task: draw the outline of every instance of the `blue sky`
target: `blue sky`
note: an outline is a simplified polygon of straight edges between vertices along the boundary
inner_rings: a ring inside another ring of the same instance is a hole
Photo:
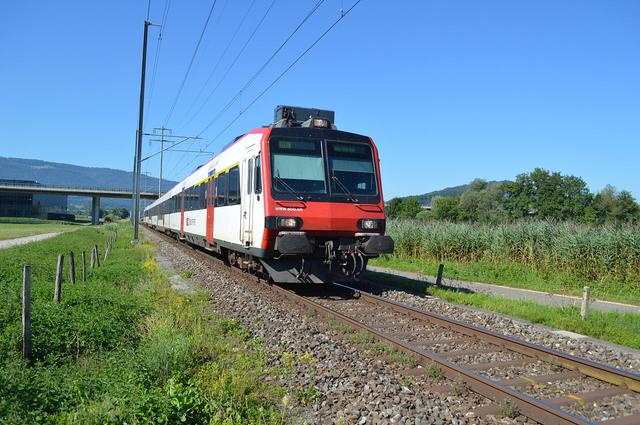
[[[503,180],[539,167],[583,177],[593,192],[609,183],[640,198],[640,21],[640,1],[396,1],[364,0],[280,81],[248,110],[247,105],[355,0],[327,0],[236,102],[191,147],[218,151],[234,136],[270,122],[277,103],[335,109],[338,128],[372,136],[380,149],[385,197],[422,193],[467,182],[476,177]],[[105,2],[5,2],[0,30],[0,121],[2,128],[0,155],[126,169],[132,167],[138,104],[142,29],[147,9],[147,0]],[[212,1],[172,1],[165,25],[155,81],[150,87],[159,28],[150,29],[147,95],[154,91],[144,123],[147,132],[166,123],[177,134],[199,134],[305,16],[318,0],[277,0],[236,65],[205,106],[193,102],[205,100],[273,0],[218,0],[187,82],[170,119],[165,122],[202,28]],[[170,153],[165,156],[165,176],[179,180],[206,158]],[[160,23],[165,0],[151,0],[151,21]],[[220,57],[246,12],[248,16],[225,55]],[[145,161],[143,171],[158,175],[158,161]],[[242,111],[241,117],[217,139],[213,138]],[[155,152],[159,146],[144,142],[145,155]],[[203,85],[219,62],[207,86]]]

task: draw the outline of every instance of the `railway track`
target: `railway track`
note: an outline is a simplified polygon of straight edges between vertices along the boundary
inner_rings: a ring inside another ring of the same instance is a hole
[[[469,389],[489,399],[492,402],[475,410],[477,416],[505,414],[505,406],[509,406],[510,410],[542,424],[599,424],[599,407],[613,403],[627,407],[617,418],[601,422],[612,425],[640,425],[640,375],[615,368],[439,315],[372,294],[362,289],[333,283],[324,285],[319,292],[317,286],[268,285],[274,292],[305,309],[341,322],[414,357],[421,366],[414,371],[416,375],[427,372],[429,365],[434,365],[452,382],[463,383]],[[222,265],[222,261],[198,249],[178,243],[164,234],[163,238],[218,268]],[[230,268],[232,272],[247,275],[238,269]]]

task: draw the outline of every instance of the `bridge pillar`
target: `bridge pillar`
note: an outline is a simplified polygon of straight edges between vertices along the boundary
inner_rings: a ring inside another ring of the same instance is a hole
[[[93,196],[92,197],[92,211],[91,215],[92,221],[92,225],[96,225],[99,224],[100,208],[100,197],[95,195]]]

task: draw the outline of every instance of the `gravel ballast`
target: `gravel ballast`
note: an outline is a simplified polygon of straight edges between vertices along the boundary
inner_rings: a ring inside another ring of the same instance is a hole
[[[323,423],[368,424],[386,423],[427,424],[536,423],[520,416],[514,420],[502,418],[478,418],[474,413],[475,408],[488,404],[489,400],[467,390],[462,383],[452,383],[441,379],[412,374],[415,367],[389,360],[388,356],[375,350],[371,345],[348,341],[344,331],[321,318],[307,315],[291,304],[275,297],[267,287],[248,275],[242,276],[200,261],[145,228],[147,238],[159,244],[160,263],[170,261],[175,273],[190,271],[195,274],[190,280],[212,295],[212,309],[226,318],[238,320],[260,344],[268,358],[269,366],[282,372],[274,373],[265,379],[286,389],[287,394],[281,402],[292,423]],[[441,390],[446,383],[456,388],[449,392]]]

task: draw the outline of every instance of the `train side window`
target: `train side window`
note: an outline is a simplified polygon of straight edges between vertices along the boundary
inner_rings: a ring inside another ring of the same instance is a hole
[[[199,191],[198,198],[198,209],[202,209],[206,208],[206,189],[207,185],[206,183],[202,183],[198,188],[198,193]]]
[[[260,156],[256,156],[255,161],[255,180],[254,189],[256,194],[260,194],[262,191],[261,170],[261,165]]]
[[[248,160],[247,173],[247,194],[251,194],[252,192],[253,172],[253,158],[252,158]]]
[[[216,199],[215,206],[218,207],[224,206],[226,201],[227,187],[227,173],[224,173],[217,176],[216,181]]]
[[[235,166],[229,170],[228,175],[228,192],[227,205],[235,205],[240,204],[240,178],[239,167]]]

